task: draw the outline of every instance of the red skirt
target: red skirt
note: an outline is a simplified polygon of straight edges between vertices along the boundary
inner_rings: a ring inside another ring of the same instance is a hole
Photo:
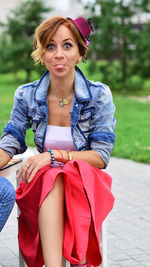
[[[59,173],[63,173],[64,180],[65,200],[65,222],[64,229],[63,252],[63,257],[73,264],[76,264],[82,261],[85,255],[86,255],[88,262],[94,266],[98,266],[102,260],[100,244],[100,235],[102,223],[112,208],[114,203],[114,198],[111,192],[111,186],[112,178],[105,172],[91,166],[86,162],[79,160],[74,160],[68,162],[63,168],[63,169],[46,166],[39,170],[31,182],[28,184],[21,181],[19,186],[16,191],[16,201],[21,212],[19,219],[19,232],[18,236],[19,240],[19,246],[24,259],[29,267],[40,267],[44,265],[38,225],[38,215],[41,204],[54,185],[55,180]]]

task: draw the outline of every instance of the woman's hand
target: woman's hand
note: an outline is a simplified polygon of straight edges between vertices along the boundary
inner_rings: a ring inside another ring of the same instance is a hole
[[[51,162],[50,153],[48,152],[43,152],[45,153],[34,155],[36,156],[29,157],[22,166],[19,171],[17,177],[18,178],[22,177],[24,182],[28,182],[27,183],[31,182],[31,181],[37,172],[38,170],[47,165],[52,163]]]

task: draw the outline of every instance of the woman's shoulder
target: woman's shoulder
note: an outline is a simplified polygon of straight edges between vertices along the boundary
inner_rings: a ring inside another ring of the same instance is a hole
[[[32,82],[23,84],[18,87],[15,93],[15,97],[19,97],[20,95],[20,97],[25,96],[29,97],[33,94],[34,94],[37,89],[41,87],[39,86],[42,84],[46,85],[45,84],[48,80],[49,82],[49,73],[48,71],[44,73],[41,78]]]
[[[96,90],[109,90],[109,86],[99,81],[87,80],[89,87],[93,87],[98,89]]]
[[[112,97],[112,93],[110,88],[109,85],[107,85],[99,81],[87,80],[88,84],[89,87],[91,92],[92,96],[97,98],[97,101],[99,98],[106,97],[110,97],[110,98]]]
[[[23,84],[19,86],[18,87],[15,92],[15,97],[20,98],[22,98],[24,94],[25,95],[32,94],[33,92],[34,91],[35,91],[38,85],[40,80],[35,80],[35,81],[28,83]]]
[[[33,89],[37,87],[39,83],[40,80],[35,80],[35,81],[28,83],[22,84],[19,86],[18,86],[17,90],[21,90],[19,91],[27,89],[32,89],[33,87]]]

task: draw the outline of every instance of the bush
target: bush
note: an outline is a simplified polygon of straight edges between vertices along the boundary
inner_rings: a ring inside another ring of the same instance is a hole
[[[128,90],[128,91],[133,92],[135,92],[143,90],[143,82],[144,82],[142,77],[138,75],[133,75],[129,77],[126,83]]]
[[[150,95],[150,79],[148,79],[144,81],[143,88],[145,94]]]
[[[110,86],[113,91],[120,91],[121,89],[121,92],[123,88],[122,81],[122,77],[121,66],[119,61],[113,61],[111,65],[110,63],[108,66],[108,82],[107,82],[109,86]]]
[[[92,60],[88,60],[84,63],[85,62],[81,62],[78,66],[83,72],[85,76],[88,80],[99,81],[101,81],[102,83],[103,78],[103,74],[101,72],[98,67],[98,62],[90,61]]]

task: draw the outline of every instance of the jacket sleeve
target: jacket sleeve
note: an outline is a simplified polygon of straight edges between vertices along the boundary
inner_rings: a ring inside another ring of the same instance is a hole
[[[97,99],[96,97],[95,104],[95,111],[93,117],[92,115],[91,124],[91,133],[89,137],[89,141],[91,149],[96,151],[98,153],[105,163],[107,167],[107,165],[109,161],[111,152],[112,152],[115,141],[115,135],[114,131],[116,126],[116,119],[114,118],[115,106],[114,106],[111,92],[108,86],[104,85],[103,85],[98,92]]]
[[[12,110],[10,120],[6,126],[4,127],[2,136],[0,140],[0,148],[7,152],[9,156],[13,157],[13,155],[23,153],[26,149],[27,148],[25,142],[26,130],[30,128],[31,126],[30,119],[27,114],[28,114],[28,108],[24,100],[23,93],[24,92],[23,87],[19,87],[16,91],[15,93],[13,109]]]

